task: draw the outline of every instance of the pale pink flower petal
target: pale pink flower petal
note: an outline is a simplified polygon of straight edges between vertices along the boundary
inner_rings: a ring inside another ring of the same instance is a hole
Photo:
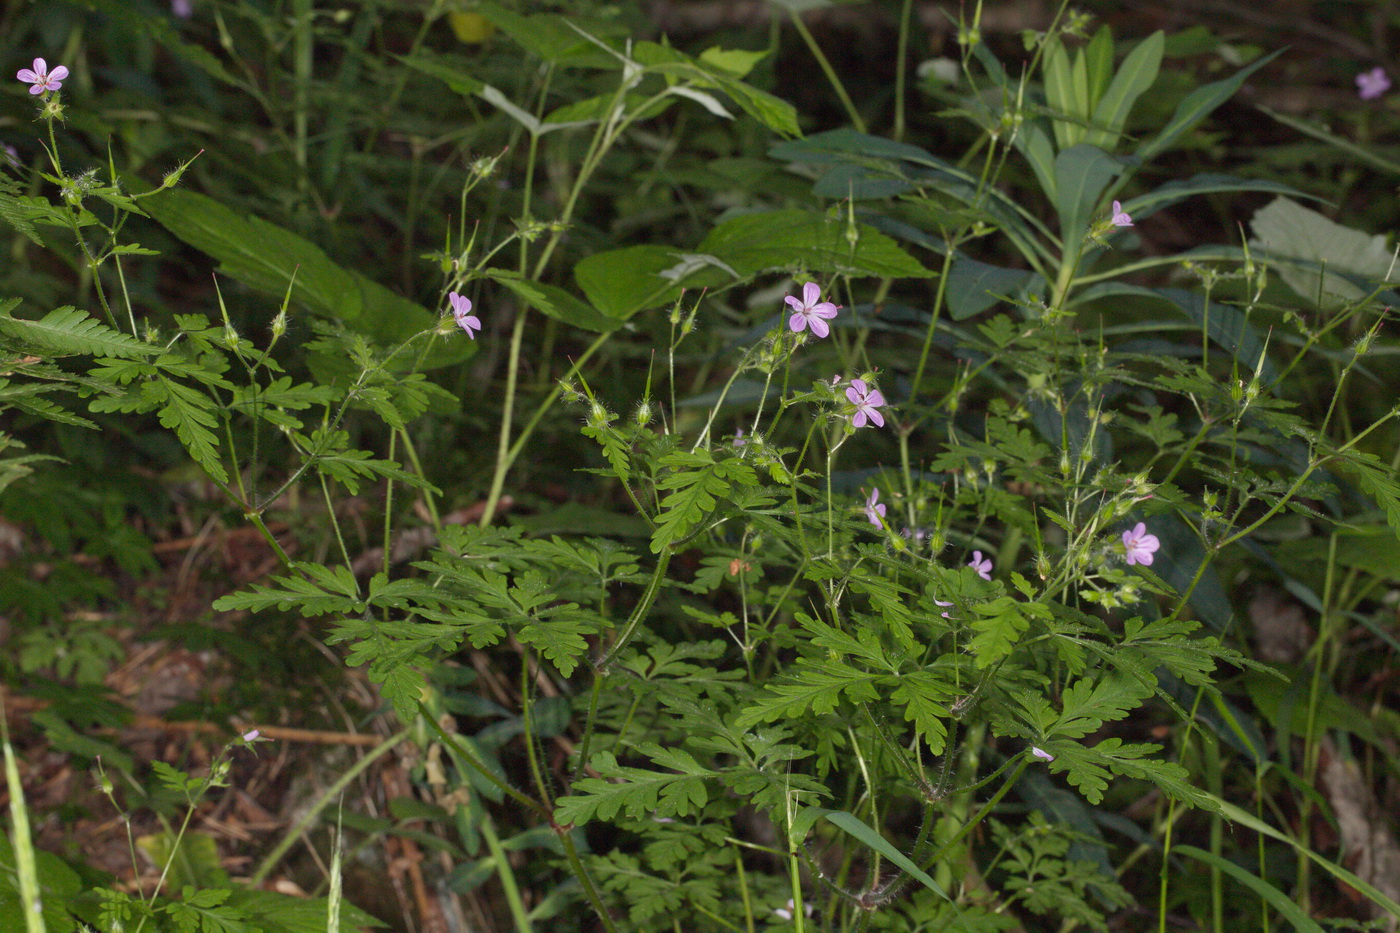
[[[785,303],[794,310],[789,319],[789,327],[792,332],[796,333],[809,328],[815,337],[823,338],[829,335],[830,329],[826,321],[836,316],[839,309],[834,303],[820,301],[820,288],[816,283],[808,282],[803,287],[801,301],[792,296],[785,296]]]
[[[1122,540],[1126,556],[1126,562],[1130,565],[1140,564],[1149,567],[1153,562],[1155,553],[1160,547],[1159,539],[1155,536],[1147,533],[1145,523],[1139,522],[1133,529],[1123,532]]]
[[[874,487],[863,505],[863,511],[870,523],[878,528],[884,527],[883,520],[886,514],[887,506],[878,502],[879,496],[879,489]]]
[[[480,319],[471,313],[472,303],[469,299],[452,291],[449,295],[453,315],[457,325],[467,333],[468,337],[474,339],[475,335],[474,330],[479,331],[482,326]]]
[[[885,422],[883,416],[877,409],[887,403],[879,390],[869,388],[863,379],[853,379],[845,394],[849,401],[856,406],[852,421],[853,426],[862,427],[871,422],[878,426],[884,427]]]
[[[1361,100],[1371,100],[1379,97],[1386,93],[1391,87],[1391,81],[1384,69],[1378,66],[1370,71],[1358,74],[1355,79],[1358,89],[1358,94]]]
[[[993,561],[989,558],[983,558],[982,554],[979,550],[974,552],[972,561],[969,562],[968,566],[975,570],[983,579],[991,581],[990,571],[993,569]]]

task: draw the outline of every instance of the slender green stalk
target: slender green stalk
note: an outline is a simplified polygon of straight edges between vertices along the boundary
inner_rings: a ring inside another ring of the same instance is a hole
[[[292,847],[319,817],[321,812],[373,763],[409,737],[411,730],[405,729],[386,739],[356,762],[334,781],[293,826],[263,860],[250,878],[250,887],[259,888]]]
[[[798,12],[796,6],[788,6],[791,21],[822,70],[841,102],[854,128],[861,133],[867,132],[866,124],[849,96],[836,72]]]
[[[9,795],[9,806],[11,818],[11,841],[21,901],[21,912],[24,918],[27,933],[46,933],[40,885],[27,808],[16,759],[8,730],[8,716],[4,704],[4,694],[0,691],[0,738],[3,742],[4,766]]]
[[[901,11],[896,61],[895,106],[895,116],[892,136],[895,141],[903,141],[906,118],[906,93],[908,58],[908,47],[912,13],[912,0],[903,0]]]
[[[508,854],[502,846],[489,814],[484,814],[479,824],[480,831],[492,857],[517,933],[533,933],[533,927],[521,896],[520,889],[509,861]]]

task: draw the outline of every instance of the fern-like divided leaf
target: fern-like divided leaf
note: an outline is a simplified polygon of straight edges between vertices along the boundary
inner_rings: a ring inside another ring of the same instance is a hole
[[[709,799],[707,783],[719,775],[699,764],[689,753],[679,749],[665,749],[653,744],[643,744],[637,750],[659,766],[679,773],[667,773],[620,765],[611,752],[601,752],[592,758],[591,765],[604,778],[588,778],[573,784],[576,794],[558,799],[554,820],[561,825],[582,825],[595,819],[610,820],[622,811],[635,820],[653,814],[657,817],[686,817],[704,807]]]
[[[154,355],[161,348],[147,344],[118,332],[90,317],[87,313],[70,306],[59,307],[35,322],[14,318],[7,314],[16,304],[8,302],[0,306],[0,333],[57,356],[77,355],[102,356],[131,359]]]
[[[661,459],[660,466],[678,471],[662,478],[657,484],[658,490],[675,490],[660,502],[661,510],[651,545],[652,553],[658,553],[682,539],[698,526],[717,506],[719,498],[725,496],[734,485],[755,486],[758,481],[752,466],[738,459],[713,460],[708,450],[694,453],[673,453]]]
[[[1161,749],[1155,744],[1123,744],[1120,739],[1110,738],[1090,747],[1067,741],[1051,742],[1049,749],[1057,758],[1049,764],[1052,771],[1066,772],[1069,783],[1078,788],[1090,804],[1099,805],[1112,774],[1148,781],[1176,800],[1189,805],[1215,811],[1219,807],[1209,796],[1191,785],[1188,773],[1180,764],[1147,757]]]
[[[822,714],[834,711],[843,695],[854,703],[872,702],[879,697],[875,685],[881,677],[835,661],[814,662],[804,659],[797,664],[795,673],[783,683],[769,685],[752,706],[740,713],[736,725],[745,730],[759,723],[799,717],[809,712]]]
[[[163,403],[159,410],[159,420],[164,427],[173,428],[185,449],[213,480],[221,484],[228,483],[228,475],[222,463],[218,448],[218,437],[212,429],[219,423],[212,400],[201,392],[162,376],[157,381],[146,383],[142,389],[154,399]]]
[[[275,607],[283,611],[295,607],[303,617],[313,617],[329,613],[357,614],[363,611],[365,605],[358,595],[358,585],[351,570],[346,567],[329,567],[317,564],[297,563],[293,567],[304,576],[274,576],[270,578],[274,586],[255,585],[249,590],[223,597],[215,601],[214,608],[218,611],[231,611],[242,610],[256,612]]]

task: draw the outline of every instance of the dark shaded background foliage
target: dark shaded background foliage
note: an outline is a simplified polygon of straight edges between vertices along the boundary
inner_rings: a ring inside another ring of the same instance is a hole
[[[9,70],[38,54],[69,67],[67,126],[57,142],[68,166],[116,166],[150,185],[198,152],[181,186],[299,233],[332,258],[430,309],[441,307],[441,273],[433,257],[462,216],[458,197],[474,159],[504,153],[497,174],[469,196],[465,218],[482,242],[493,242],[520,212],[526,139],[514,121],[402,63],[402,55],[451,56],[519,102],[540,78],[505,35],[464,44],[444,19],[424,20],[425,2],[355,3],[315,10],[313,61],[298,80],[292,2],[197,0],[193,19],[180,21],[155,0],[29,3],[9,0],[0,19]],[[8,694],[56,700],[68,684],[132,688],[144,711],[174,720],[226,721],[230,715],[316,728],[359,719],[376,701],[299,620],[293,637],[258,620],[231,624],[208,611],[208,602],[274,567],[256,542],[238,536],[238,510],[215,500],[168,433],[134,419],[101,418],[102,434],[18,418],[11,429],[33,449],[65,458],[0,496],[0,513],[17,546],[0,565],[0,608],[8,650],[1,661]],[[1281,45],[1292,45],[1144,179],[1147,184],[1217,170],[1283,182],[1331,201],[1333,215],[1362,230],[1393,227],[1395,178],[1357,154],[1307,137],[1266,115],[1260,105],[1326,127],[1383,160],[1400,159],[1394,104],[1357,102],[1351,77],[1389,59],[1398,22],[1384,4],[1189,5],[1084,3],[1127,40],[1163,27],[1173,36],[1162,80],[1132,115],[1137,130],[1157,128],[1189,89]],[[561,247],[552,284],[571,286],[566,270],[595,251],[636,243],[695,244],[725,207],[812,202],[809,183],[767,157],[772,135],[750,120],[720,121],[695,108],[674,108],[645,125],[605,161]],[[774,48],[749,81],[796,105],[805,134],[843,126],[846,118],[795,32],[742,4],[580,2],[557,7],[604,34],[656,37],[659,25],[679,48]],[[73,856],[103,807],[60,760],[86,761],[98,753],[140,760],[184,756],[192,768],[207,753],[181,733],[80,732],[117,723],[119,706],[93,689],[23,736],[33,777],[55,783],[33,794],[44,842]],[[449,492],[443,510],[470,510],[487,488],[511,299],[503,292],[472,295],[487,322],[476,357],[432,375],[465,403],[422,423],[427,478]],[[631,528],[623,518],[597,518],[625,503],[611,486],[577,470],[603,461],[578,435],[575,413],[558,407],[510,478],[511,518],[535,532]],[[828,8],[810,22],[874,133],[891,129],[896,3]],[[131,300],[157,328],[174,313],[215,315],[219,302],[207,257],[139,217],[126,233],[163,259],[126,265]],[[0,269],[0,293],[37,308],[92,305],[92,286],[63,236],[46,237],[44,251],[9,235]],[[953,8],[920,5],[909,74],[912,106],[904,138],[936,153],[962,154],[977,136],[973,126],[943,114],[952,98],[918,91],[913,65],[937,54],[957,58]],[[1143,232],[1142,254],[1167,254],[1204,242],[1238,242],[1238,224],[1269,197],[1247,194],[1206,198]],[[612,399],[640,398],[667,326],[663,315],[644,315],[612,342],[589,376]],[[1339,696],[1393,705],[1393,657],[1359,629],[1333,676]],[[707,384],[732,338],[770,315],[729,293],[716,301],[728,332],[709,334],[680,360],[696,391]],[[529,331],[524,378],[529,394],[545,392],[586,343],[550,319]],[[537,218],[556,214],[585,136],[552,135],[534,179]],[[275,516],[303,556],[315,560],[330,547],[320,504],[290,496]],[[988,11],[982,30],[1005,62],[1024,54],[1017,29],[1045,27],[1050,11],[1019,4]],[[0,142],[17,146],[22,162],[37,164],[32,100],[11,80],[0,97]],[[264,336],[276,300],[223,277],[217,283],[236,329]],[[173,678],[169,661],[143,673],[137,660],[149,645],[176,645],[192,682],[157,702],[133,682]],[[1393,404],[1396,384],[1387,355],[1370,392],[1345,399],[1349,424],[1367,424]],[[573,70],[554,75],[550,98],[560,105],[610,90],[614,74]],[[1237,618],[1256,618],[1261,568],[1239,560],[1226,577]],[[373,492],[344,512],[362,550],[379,545]],[[1327,405],[1332,372],[1300,371],[1292,396],[1314,410]],[[295,795],[297,759],[255,776],[272,800]],[[486,687],[457,693],[464,722],[493,715]],[[353,441],[371,449],[382,442],[375,419],[350,418]],[[1372,793],[1396,805],[1390,761],[1375,768]],[[294,314],[287,343],[295,353],[312,334],[310,314]],[[927,304],[933,285],[903,283],[897,299]],[[1030,173],[1013,164],[1006,183],[1031,198]],[[38,643],[62,644],[72,664],[33,651]],[[566,501],[597,509],[572,520],[556,511]],[[1168,728],[1143,716],[1130,730],[1151,736]],[[294,372],[316,368],[317,360],[295,355],[283,362]],[[1345,912],[1344,894],[1330,887],[1318,895]],[[1015,262],[989,242],[978,259]],[[483,682],[501,691],[500,678],[478,666]],[[74,619],[98,619],[99,628],[74,628]],[[1393,755],[1394,723],[1381,723]],[[227,847],[245,856],[257,840]]]

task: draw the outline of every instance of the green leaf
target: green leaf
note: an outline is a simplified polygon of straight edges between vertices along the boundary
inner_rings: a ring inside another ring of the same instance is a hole
[[[684,538],[717,507],[719,497],[725,496],[734,484],[749,486],[757,485],[757,475],[747,462],[734,458],[710,462],[708,453],[698,454],[671,454],[661,460],[659,465],[679,470],[662,478],[656,485],[658,490],[674,490],[661,501],[656,530],[651,543],[652,553],[659,553]]]
[[[1322,199],[1278,182],[1266,179],[1248,179],[1217,173],[1201,173],[1190,178],[1167,182],[1148,192],[1124,202],[1124,209],[1135,217],[1145,217],[1163,208],[1197,195],[1218,192],[1238,193],[1248,191],[1273,193],[1298,198]]]
[[[37,321],[14,318],[8,314],[18,303],[18,299],[0,302],[0,332],[34,347],[49,351],[55,355],[84,355],[113,357],[123,359],[137,359],[157,353],[161,348],[140,341],[112,329],[72,306],[66,306],[55,309]]]
[[[600,752],[591,759],[591,767],[603,778],[587,778],[571,785],[579,793],[557,799],[554,820],[561,825],[581,826],[596,819],[609,820],[624,812],[631,820],[652,816],[663,818],[688,816],[704,807],[709,799],[707,782],[718,774],[702,766],[687,752],[677,748],[667,749],[651,744],[642,744],[637,750],[658,765],[680,773],[666,773],[619,765],[612,752]]]
[[[946,901],[952,902],[948,895],[933,879],[878,832],[853,814],[845,811],[823,811],[822,815],[828,821],[878,853]]]
[[[1336,307],[1365,298],[1370,291],[1342,277],[1351,276],[1370,282],[1400,281],[1400,271],[1392,271],[1392,254],[1384,234],[1373,235],[1336,223],[1319,213],[1284,197],[1279,197],[1256,213],[1251,221],[1251,249],[1265,256],[1287,284],[1301,297],[1309,301],[1322,300],[1324,307]]]
[[[1315,852],[1311,846],[1301,844],[1292,836],[1284,834],[1256,817],[1250,812],[1207,792],[1206,795],[1224,817],[1263,835],[1291,846],[1301,855],[1310,859],[1332,875],[1363,894],[1393,916],[1400,917],[1400,904],[1353,873]]]
[[[951,715],[943,701],[957,694],[952,686],[930,671],[914,671],[898,676],[899,686],[890,697],[894,704],[905,706],[904,719],[915,724],[915,729],[928,745],[930,755],[941,755],[945,747],[947,734],[946,721]]]
[[[340,322],[380,343],[395,344],[437,326],[440,316],[376,283],[358,271],[337,265],[317,246],[291,232],[259,218],[243,215],[202,194],[176,189],[143,201],[149,213],[179,239],[219,261],[219,271],[252,288],[281,297],[290,289],[291,299],[315,313]],[[472,340],[438,341],[428,355],[430,365],[439,366],[465,359],[476,351]]]
[[[526,304],[563,323],[596,333],[608,333],[618,329],[624,323],[623,319],[607,317],[560,287],[524,279],[519,273],[501,269],[489,269],[484,272],[485,276],[499,283],[517,295]]]
[[[219,423],[214,404],[204,393],[161,375],[156,381],[144,383],[143,392],[159,403],[159,421],[165,427],[174,429],[179,440],[189,454],[211,478],[222,485],[228,483],[228,475],[222,463],[218,448],[218,437],[213,430]]]
[[[898,246],[892,238],[865,224],[856,223],[853,230],[857,238],[853,246],[848,238],[849,228],[846,220],[797,209],[791,209],[743,215],[722,222],[710,231],[698,248],[700,252],[715,255],[743,278],[772,270],[801,270],[864,276],[908,278],[925,278],[934,275]]]
[[[1335,468],[1354,477],[1362,489],[1374,497],[1384,512],[1387,522],[1396,535],[1400,537],[1400,483],[1396,480],[1394,471],[1385,466],[1375,455],[1357,450],[1353,448],[1334,461]]]
[[[1058,719],[1047,731],[1048,737],[1063,736],[1077,739],[1086,737],[1101,728],[1105,722],[1121,720],[1141,705],[1143,700],[1152,694],[1151,686],[1142,684],[1133,678],[1113,673],[1102,677],[1097,683],[1088,678],[1077,679],[1064,691],[1062,711]]]
[[[973,654],[978,668],[985,669],[1009,656],[1029,627],[1033,618],[1050,619],[1050,610],[1044,604],[1033,602],[1019,602],[1007,595],[979,604],[973,607],[978,616],[971,624],[972,629],[978,633],[967,646]]]
[[[1195,859],[1229,875],[1246,886],[1259,897],[1267,902],[1300,933],[1324,933],[1324,928],[1310,917],[1287,895],[1262,878],[1248,871],[1233,861],[1190,845],[1176,844],[1171,848],[1174,853]]]
[[[768,684],[751,705],[739,714],[735,724],[742,729],[748,729],[761,722],[770,722],[780,719],[794,719],[808,713],[825,714],[835,710],[843,694],[854,703],[867,703],[879,698],[875,686],[881,676],[862,671],[840,662],[803,659],[780,682]]]
[[[1042,73],[1047,103],[1054,113],[1075,116],[1088,117],[1087,113],[1077,114],[1074,105],[1073,74],[1069,56],[1058,36],[1052,36],[1047,39],[1043,50]],[[1060,150],[1065,150],[1079,142],[1082,131],[1081,127],[1071,122],[1057,118],[1052,114],[1052,124],[1057,146]]]
[[[329,613],[355,614],[363,610],[365,604],[360,600],[358,584],[351,569],[343,566],[331,567],[319,564],[299,562],[293,565],[299,576],[270,576],[272,586],[254,585],[248,590],[222,597],[214,602],[213,607],[218,611],[261,611],[274,606],[283,611],[294,607],[305,617],[313,617]]]
[[[176,885],[186,885],[198,887],[214,887],[229,884],[229,876],[222,868],[218,852],[212,837],[191,832],[180,837],[177,845],[175,836],[168,831],[136,838],[136,846],[158,866],[169,866],[170,872],[169,880]]]
[[[1044,193],[1052,202],[1056,200],[1057,186],[1054,169],[1055,151],[1049,135],[1039,119],[1025,122],[1013,142],[1029,163]]]
[[[1056,193],[1056,206],[1059,217],[1061,237],[1067,252],[1075,250],[1082,242],[1105,188],[1122,170],[1121,162],[1096,146],[1076,145],[1060,152],[1055,161]]]
[[[1194,90],[1181,101],[1172,117],[1158,134],[1138,147],[1136,154],[1144,164],[1168,149],[1179,138],[1193,128],[1235,93],[1249,76],[1282,53],[1283,48],[1272,53],[1261,57],[1229,78],[1203,86]]]
[[[1039,273],[1027,270],[1006,269],[959,255],[951,265],[947,279],[946,298],[950,315],[955,320],[964,320],[982,312],[1004,300],[1021,301],[1044,294],[1046,283],[1044,277]]]
[[[1113,76],[1114,43],[1111,28],[1106,24],[1099,28],[1091,40],[1083,49],[1083,57],[1085,62],[1088,92],[1088,102],[1091,108],[1095,108],[1102,99]]]
[[[666,246],[639,245],[595,253],[575,265],[573,276],[591,304],[605,317],[620,324],[639,311],[670,304],[680,297],[683,283],[691,284],[689,276],[678,279],[669,278],[664,274],[678,266],[678,254]],[[695,285],[717,285],[722,281],[711,274],[703,281],[694,281]]]
[[[472,10],[484,16],[528,51],[547,62],[566,67],[602,68],[617,71],[621,66],[619,60],[594,44],[576,25],[586,22],[576,15],[565,16],[545,13],[523,16],[490,2],[480,2],[472,5]],[[595,33],[600,32],[602,24],[587,20],[587,27]],[[618,25],[611,25],[609,30],[618,30]]]
[[[1159,30],[1140,42],[1125,59],[1108,88],[1095,107],[1092,120],[1097,126],[1086,133],[1083,141],[1111,152],[1116,146],[1135,101],[1156,82],[1165,47],[1165,33]]]
[[[604,627],[595,615],[580,610],[576,603],[567,603],[541,612],[537,618],[521,626],[517,631],[517,640],[536,649],[566,677],[571,676],[588,650],[589,644],[585,637],[599,632]]]

